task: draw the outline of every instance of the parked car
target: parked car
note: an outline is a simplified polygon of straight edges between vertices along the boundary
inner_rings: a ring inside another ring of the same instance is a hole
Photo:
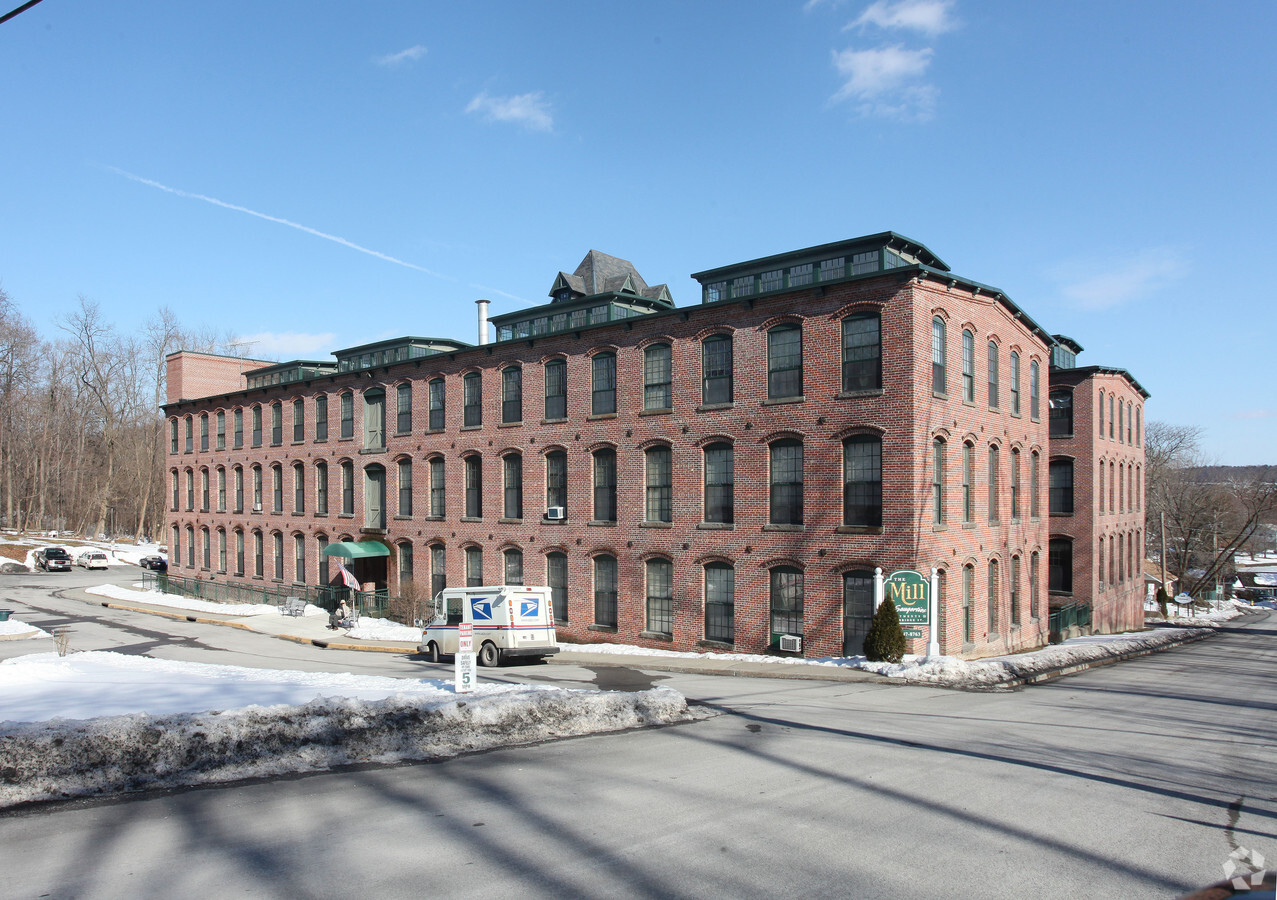
[[[107,569],[109,564],[107,556],[104,552],[95,550],[89,550],[80,554],[76,561],[77,565],[90,570],[95,569]]]
[[[141,567],[155,571],[165,572],[167,569],[167,562],[162,556],[145,556],[138,561]]]
[[[69,571],[71,567],[71,558],[65,549],[61,547],[48,547],[36,551],[34,560],[36,568],[49,572],[56,571]]]

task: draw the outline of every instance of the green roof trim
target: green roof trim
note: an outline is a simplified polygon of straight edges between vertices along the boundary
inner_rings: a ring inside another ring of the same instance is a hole
[[[338,542],[329,544],[321,554],[326,557],[338,556],[348,559],[387,557],[391,554],[389,550],[383,543],[373,541],[362,541],[358,542]]]

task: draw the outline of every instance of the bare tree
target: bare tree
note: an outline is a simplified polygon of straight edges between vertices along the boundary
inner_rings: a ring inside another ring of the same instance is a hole
[[[1254,536],[1260,524],[1277,512],[1277,470],[1271,467],[1224,470],[1208,467],[1200,452],[1201,428],[1149,421],[1145,434],[1147,507],[1150,514],[1148,534],[1162,544],[1161,526],[1164,520],[1167,567],[1181,578],[1181,588],[1195,597],[1231,573],[1232,555]]]

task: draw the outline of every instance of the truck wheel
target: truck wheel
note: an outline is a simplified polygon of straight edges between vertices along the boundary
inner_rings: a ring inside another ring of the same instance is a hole
[[[479,665],[486,667],[494,667],[498,665],[500,660],[500,654],[498,648],[493,644],[489,642],[485,642],[480,648],[477,659]]]
[[[441,656],[438,645],[432,641],[427,646],[426,654],[430,662],[439,664]]]

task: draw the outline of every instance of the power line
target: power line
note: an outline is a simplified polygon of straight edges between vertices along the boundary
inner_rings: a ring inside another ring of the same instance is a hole
[[[42,0],[28,0],[28,2],[15,9],[10,12],[0,16],[0,25],[34,6]]]

